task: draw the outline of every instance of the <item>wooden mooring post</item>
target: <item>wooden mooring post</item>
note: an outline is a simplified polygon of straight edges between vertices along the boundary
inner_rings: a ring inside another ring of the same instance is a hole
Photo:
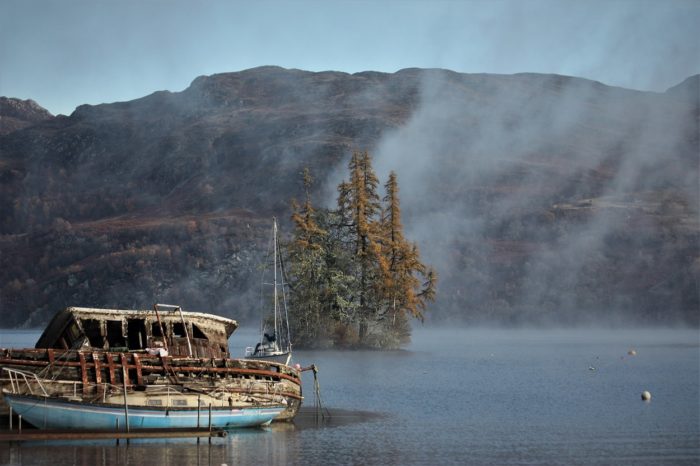
[[[212,429],[212,405],[213,404],[209,403],[209,422],[208,429],[211,434]],[[211,435],[209,437],[209,442],[211,445]]]
[[[201,428],[200,427],[200,423],[201,403],[201,398],[198,394],[197,403],[197,429]],[[200,442],[200,438],[198,436],[197,440],[197,444],[201,443]]]

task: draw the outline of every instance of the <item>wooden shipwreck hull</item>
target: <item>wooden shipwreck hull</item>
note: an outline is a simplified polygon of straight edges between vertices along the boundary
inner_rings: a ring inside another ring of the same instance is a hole
[[[164,314],[160,311],[137,311],[69,308],[57,314],[37,342],[37,349],[0,349],[0,366],[35,373],[53,396],[85,400],[96,400],[120,393],[136,393],[172,387],[237,406],[259,406],[272,403],[283,404],[287,407],[275,420],[290,420],[297,414],[303,399],[299,369],[277,363],[246,359],[230,358],[227,339],[237,327],[236,321],[208,314],[183,312],[179,309]],[[2,375],[0,385],[8,389],[10,381]]]

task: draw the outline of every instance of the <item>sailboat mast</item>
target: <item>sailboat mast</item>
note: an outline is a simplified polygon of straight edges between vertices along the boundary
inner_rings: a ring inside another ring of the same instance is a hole
[[[273,217],[273,233],[274,255],[274,260],[273,264],[274,272],[274,327],[275,336],[278,337],[279,336],[277,319],[278,309],[277,284],[277,253],[278,255],[277,248],[278,247],[277,240],[277,223],[276,218]]]

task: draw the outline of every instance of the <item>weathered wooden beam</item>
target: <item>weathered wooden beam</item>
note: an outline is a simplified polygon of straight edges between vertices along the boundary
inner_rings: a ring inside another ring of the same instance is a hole
[[[79,356],[81,375],[82,387],[83,395],[87,395],[89,386],[87,369],[86,366],[86,362],[84,353],[80,352],[78,356]]]
[[[102,380],[101,367],[100,358],[97,353],[92,352],[92,356],[95,372],[95,382],[98,386],[98,387],[102,384]]]
[[[115,375],[115,366],[112,355],[109,353],[107,353],[106,356],[108,367],[110,382],[110,384],[114,385],[118,384],[117,383]]]
[[[143,385],[142,368],[140,360],[140,356],[136,353],[133,353],[132,356],[134,361],[134,365],[136,368],[137,380],[137,384],[139,385]]]
[[[121,359],[120,357],[122,368],[122,373],[124,378],[123,382],[127,385],[131,385],[130,377],[128,372],[128,368],[127,353],[121,353]]]

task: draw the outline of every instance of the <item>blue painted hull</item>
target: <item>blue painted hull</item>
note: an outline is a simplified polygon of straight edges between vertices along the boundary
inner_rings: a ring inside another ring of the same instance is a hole
[[[57,429],[79,429],[114,430],[118,419],[120,430],[126,427],[126,418],[123,406],[81,402],[24,395],[16,395],[5,393],[4,398],[16,414],[22,415],[23,419],[38,428]],[[162,428],[188,428],[209,427],[209,411],[207,407],[197,411],[196,409],[160,408],[128,406],[129,429]],[[228,408],[212,408],[211,415],[212,427],[221,428],[254,427],[268,424],[284,410],[283,406],[273,407]]]

